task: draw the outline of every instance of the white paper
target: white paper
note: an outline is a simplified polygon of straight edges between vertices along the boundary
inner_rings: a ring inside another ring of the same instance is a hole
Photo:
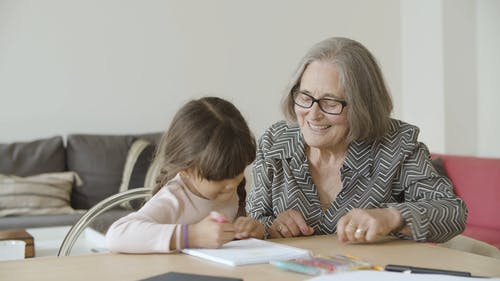
[[[376,281],[427,281],[431,280],[434,281],[458,281],[477,280],[500,281],[499,278],[486,279],[482,278],[475,278],[456,276],[437,274],[417,274],[393,272],[382,271],[366,270],[359,270],[350,272],[340,273],[325,275],[320,276],[309,279],[306,281],[359,281],[363,280]]]
[[[232,266],[251,264],[268,263],[273,260],[285,260],[309,257],[310,253],[309,250],[293,247],[286,245],[268,241],[251,238],[249,239],[231,241],[225,244],[221,248],[215,249],[185,249],[181,251],[184,253],[220,263]]]

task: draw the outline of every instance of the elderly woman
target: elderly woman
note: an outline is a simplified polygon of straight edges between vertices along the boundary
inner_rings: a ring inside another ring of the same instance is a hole
[[[266,237],[274,238],[318,234],[332,234],[336,232],[340,241],[361,242],[373,242],[384,236],[391,234],[418,241],[443,242],[462,232],[465,225],[467,209],[463,201],[455,195],[450,181],[438,174],[432,165],[428,148],[417,140],[419,129],[415,126],[390,118],[392,103],[380,69],[371,53],[361,43],[345,38],[329,38],[317,44],[306,54],[292,79],[283,99],[283,110],[288,122],[283,121],[273,124],[259,139],[257,154],[253,167],[253,182],[250,190],[246,208],[248,215],[258,220],[264,225]]]

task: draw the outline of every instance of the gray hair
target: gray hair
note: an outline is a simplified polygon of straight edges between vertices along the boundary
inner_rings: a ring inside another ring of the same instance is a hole
[[[289,123],[296,124],[297,118],[294,109],[293,92],[300,89],[300,81],[304,72],[308,65],[315,61],[330,62],[335,66],[339,74],[342,89],[345,95],[348,108],[347,118],[350,129],[347,137],[347,141],[362,140],[372,141],[382,138],[389,129],[390,115],[393,107],[391,97],[386,87],[381,70],[372,54],[360,43],[351,39],[338,37],[333,37],[322,41],[314,45],[304,56],[285,91],[282,101],[282,110]]]

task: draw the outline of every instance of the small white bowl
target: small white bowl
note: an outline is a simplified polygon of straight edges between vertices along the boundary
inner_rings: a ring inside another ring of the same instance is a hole
[[[15,260],[24,259],[25,257],[25,252],[26,242],[21,240],[1,240],[0,243],[0,260]]]

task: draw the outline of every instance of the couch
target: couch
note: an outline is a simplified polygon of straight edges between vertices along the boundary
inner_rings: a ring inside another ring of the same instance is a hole
[[[440,154],[433,154],[433,162],[437,170],[448,177],[453,184],[455,193],[463,199],[466,203],[469,211],[463,235],[488,243],[500,249],[500,159]]]
[[[0,143],[0,229],[25,228],[50,226],[71,225],[79,219],[83,212],[108,196],[127,189],[151,185],[157,172],[157,167],[151,163],[155,147],[161,136],[161,133],[122,135],[71,134],[65,140],[61,135],[27,142]],[[456,192],[467,204],[469,211],[464,235],[490,244],[500,248],[500,159],[438,154],[433,154],[433,162],[437,170],[451,179]],[[44,208],[48,198],[54,197],[61,198],[56,203],[61,204],[53,208]],[[57,195],[42,193],[51,186],[60,187]],[[15,192],[21,187],[29,190],[23,195]],[[31,206],[20,206],[30,202]],[[20,200],[12,201],[16,196]]]
[[[65,138],[57,136],[25,142],[0,143],[0,229],[26,228],[71,225],[77,221],[85,211],[103,199],[120,191],[152,184],[157,171],[153,171],[152,161],[156,145],[161,137],[159,132],[149,134],[121,135],[71,134]]]

